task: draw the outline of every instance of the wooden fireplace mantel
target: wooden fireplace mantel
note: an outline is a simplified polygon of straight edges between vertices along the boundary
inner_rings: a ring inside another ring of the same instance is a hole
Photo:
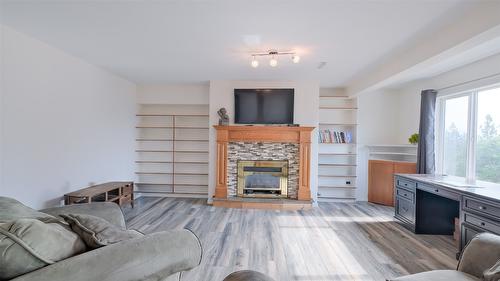
[[[299,173],[298,200],[311,200],[310,186],[311,132],[315,127],[289,127],[267,126],[238,126],[236,125],[224,126],[217,125],[213,127],[217,130],[217,164],[215,199],[227,199],[227,183],[228,147],[228,142],[282,142],[299,143]]]

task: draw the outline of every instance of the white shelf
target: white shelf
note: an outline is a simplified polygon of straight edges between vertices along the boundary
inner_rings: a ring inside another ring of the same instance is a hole
[[[417,154],[416,153],[412,153],[396,152],[370,152],[370,155],[395,155],[412,156],[417,156]]]
[[[353,153],[338,153],[334,152],[330,153],[321,152],[320,151],[319,156],[327,156],[331,155],[342,156],[357,156],[357,154]]]
[[[348,96],[321,96],[318,98],[323,99],[335,99],[344,100],[348,100],[353,99]]]
[[[356,189],[356,186],[332,186],[322,185],[317,187],[320,187],[318,188],[333,189]]]
[[[367,147],[372,148],[412,148],[417,149],[418,147],[417,145],[405,144],[375,144],[373,145],[366,145]]]
[[[382,160],[404,162],[416,162],[417,156],[417,152],[418,146],[410,144],[373,144],[365,146],[368,148],[368,159],[373,160]]]
[[[338,167],[355,167],[358,165],[352,164],[344,164],[328,163],[319,163],[319,166],[323,166]]]
[[[356,126],[359,124],[353,123],[319,123],[320,126]]]
[[[320,96],[320,103],[319,107],[320,119],[319,126],[321,130],[327,130],[339,132],[350,132],[352,137],[352,143],[319,142],[319,148],[318,157],[320,157],[318,165],[318,201],[322,202],[343,201],[347,200],[351,201],[355,200],[356,192],[357,150],[357,99],[346,96]]]
[[[318,196],[318,200],[319,202],[328,203],[351,203],[356,201],[356,198],[354,197],[338,198],[340,197],[332,197]]]
[[[320,99],[320,130],[329,129],[333,131],[350,131],[352,134],[352,143],[319,143],[319,150],[318,154],[319,160],[318,166],[319,171],[318,180],[318,202],[352,202],[356,200],[357,180],[356,176],[357,166],[357,105],[357,100],[346,97],[325,97]]]
[[[356,143],[335,143],[323,142],[318,143],[321,145],[356,145]]]
[[[146,104],[140,105],[139,112],[136,116],[137,120],[136,153],[136,192],[154,195],[167,194],[171,196],[187,197],[192,196],[208,196],[208,134],[209,130],[208,113],[208,105],[174,105]]]
[[[318,177],[333,178],[355,178],[358,176],[354,175],[332,175],[322,174],[318,174]]]
[[[319,109],[322,110],[356,110],[359,108],[345,107],[334,107],[320,106]]]
[[[209,117],[209,115],[201,114],[136,114],[137,117],[175,117],[173,116],[180,117]]]

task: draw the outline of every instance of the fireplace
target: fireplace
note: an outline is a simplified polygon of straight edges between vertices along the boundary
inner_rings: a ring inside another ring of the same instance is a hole
[[[215,189],[213,199],[214,206],[244,208],[302,209],[311,207],[310,173],[311,163],[311,133],[314,127],[256,126],[214,126],[217,131]],[[278,200],[263,200],[262,197],[269,199],[275,198]]]
[[[268,161],[264,160],[246,161],[239,160],[237,164],[237,195],[240,197],[279,198],[286,198],[288,191],[288,161]]]

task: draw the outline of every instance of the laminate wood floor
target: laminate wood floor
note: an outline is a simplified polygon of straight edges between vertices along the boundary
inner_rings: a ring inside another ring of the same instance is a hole
[[[206,205],[206,200],[192,199],[140,197],[135,203],[135,208],[125,207],[124,211],[128,227],[137,229],[145,233],[176,229],[189,228],[200,237],[204,250],[204,257],[201,265],[183,275],[183,281],[220,281],[231,272],[244,269],[249,269],[266,273],[278,281],[298,280],[303,281],[334,280],[381,280],[407,274],[436,269],[451,269],[456,267],[455,253],[456,249],[450,236],[416,235],[405,229],[393,220],[393,208],[363,202],[357,203],[320,203],[319,208],[303,211],[286,211],[218,208]]]

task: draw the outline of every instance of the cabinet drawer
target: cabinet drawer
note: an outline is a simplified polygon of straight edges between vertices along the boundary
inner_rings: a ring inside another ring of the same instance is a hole
[[[449,191],[441,187],[437,186],[429,185],[421,183],[417,183],[417,188],[424,191],[434,194],[454,200],[459,201],[460,201],[460,195],[457,193]]]
[[[500,234],[500,225],[488,219],[479,217],[468,213],[464,213],[464,222],[468,222],[467,223],[484,229],[495,234]]]
[[[409,200],[413,203],[414,201],[414,193],[405,189],[399,188],[397,188],[396,191],[396,195],[402,197],[403,197]]]
[[[414,223],[415,219],[415,206],[411,201],[401,197],[397,197],[396,200],[396,208],[395,206],[396,217],[401,219],[401,218],[406,220],[409,222]]]
[[[461,245],[460,250],[463,250],[464,248],[467,244],[471,240],[477,235],[481,233],[485,232],[485,231],[467,224],[468,223],[463,223],[461,229]]]
[[[468,211],[472,211],[478,213],[484,214],[488,216],[492,217],[496,219],[500,219],[500,206],[497,206],[480,200],[474,199],[468,197],[464,197],[464,201],[463,206],[464,210]]]
[[[398,177],[396,181],[397,186],[398,186],[412,190],[414,190],[416,187],[416,182]]]

